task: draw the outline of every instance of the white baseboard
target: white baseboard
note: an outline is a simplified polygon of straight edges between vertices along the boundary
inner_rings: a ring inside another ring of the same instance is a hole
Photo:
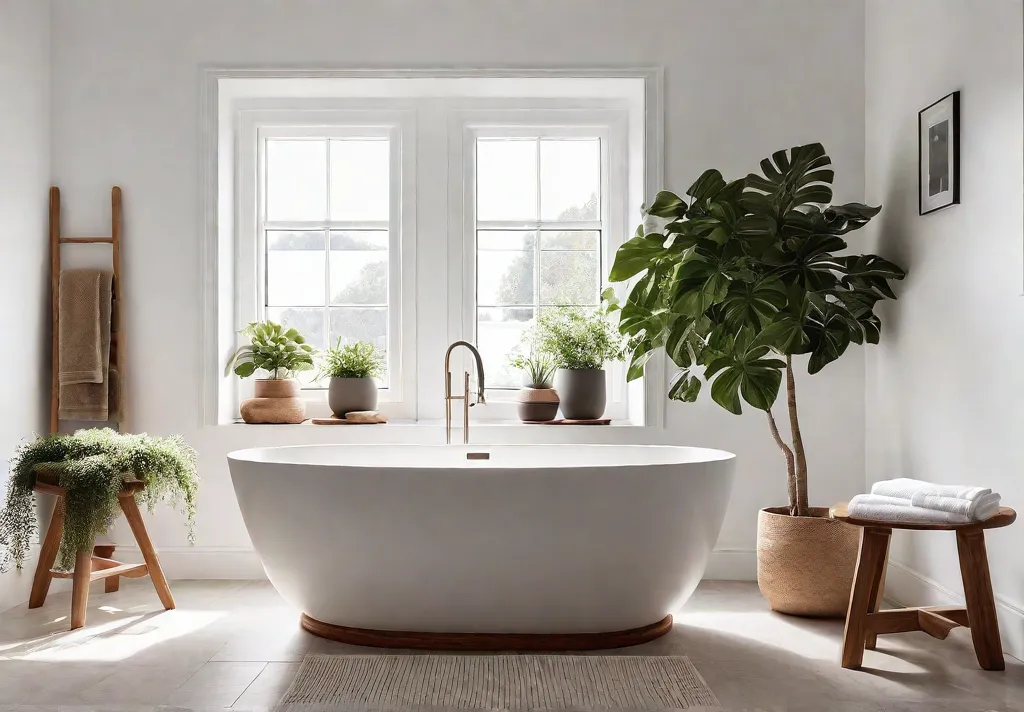
[[[218,580],[259,580],[266,579],[266,575],[254,549],[247,547],[229,547],[186,546],[182,547],[159,547],[157,551],[161,565],[167,578],[173,580],[203,579]],[[135,546],[117,546],[114,556],[118,560],[128,562],[142,562],[141,552]]]
[[[703,578],[707,580],[756,581],[757,576],[756,551],[752,549],[715,549],[710,556]]]
[[[938,582],[907,566],[898,562],[890,561],[887,573],[885,597],[901,606],[942,605],[964,605],[964,599],[961,593],[949,589]],[[1024,660],[1024,609],[1018,604],[996,594],[995,598],[1004,652],[1018,659]]]
[[[160,547],[158,552],[163,569],[169,579],[233,579],[254,580],[265,579],[266,575],[254,550],[246,547]],[[704,579],[715,580],[756,581],[756,554],[755,550],[729,549],[717,549],[712,552],[704,575]],[[136,547],[118,546],[114,558],[128,562],[141,561],[141,554]]]

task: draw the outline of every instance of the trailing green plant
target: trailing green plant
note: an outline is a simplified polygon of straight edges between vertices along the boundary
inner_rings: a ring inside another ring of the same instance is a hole
[[[239,348],[228,363],[225,374],[232,372],[243,378],[251,377],[258,369],[268,373],[270,379],[288,378],[298,371],[305,371],[314,369],[314,350],[295,328],[285,328],[273,321],[252,322],[240,333],[250,338],[250,343]]]
[[[517,350],[511,354],[508,360],[510,365],[514,368],[524,372],[527,378],[528,386],[532,388],[550,388],[552,384],[556,367],[552,358],[548,354],[536,352],[531,349],[530,353],[524,354],[521,350]]]
[[[319,378],[381,378],[385,364],[385,357],[376,346],[369,342],[358,342],[342,345],[340,336],[336,346],[327,350],[323,355],[323,361],[320,371]]]
[[[571,370],[601,369],[606,362],[620,360],[623,356],[624,341],[609,317],[609,311],[603,307],[588,309],[576,307],[558,307],[543,311],[538,318],[533,331],[534,344],[538,353],[548,355],[557,368]]]
[[[77,551],[92,551],[96,535],[106,532],[119,512],[118,494],[126,476],[142,481],[146,487],[134,496],[152,512],[157,503],[167,500],[173,507],[180,507],[187,520],[189,542],[194,542],[195,503],[199,485],[195,452],[179,437],[152,437],[145,434],[121,434],[109,429],[87,429],[68,435],[53,435],[20,445],[11,463],[6,502],[0,514],[0,573],[9,570],[12,562],[21,569],[37,530],[33,487],[39,470],[56,476],[60,487],[65,488],[63,532],[57,562],[58,570],[73,569]]]
[[[639,277],[621,308],[618,328],[629,337],[629,379],[640,377],[645,362],[662,347],[680,370],[668,387],[671,400],[696,401],[703,381],[710,382],[711,399],[730,412],[740,414],[743,402],[766,412],[770,430],[787,463],[790,513],[806,517],[808,512],[806,456],[797,413],[793,355],[808,355],[808,372],[813,375],[844,354],[850,344],[879,343],[881,323],[874,309],[879,300],[896,298],[889,281],[904,279],[904,269],[876,255],[837,254],[849,246],[843,236],[866,225],[882,209],[858,203],[831,205],[834,172],[823,145],[816,143],[777,152],[760,162],[762,172],[726,183],[718,170],[706,170],[686,192],[689,202],[670,192],[661,192],[645,211],[648,220],[662,223],[657,229],[641,228],[616,254],[610,277],[613,283]],[[783,440],[771,411],[785,377],[792,445]],[[621,307],[611,298],[609,309]]]

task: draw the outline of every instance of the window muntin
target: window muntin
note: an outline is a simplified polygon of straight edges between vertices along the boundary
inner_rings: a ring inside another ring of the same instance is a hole
[[[259,232],[263,248],[263,316],[299,330],[318,350],[333,346],[338,342],[371,341],[387,356],[387,367],[378,385],[387,390],[394,370],[392,300],[392,214],[397,198],[391,130],[383,126],[373,131],[334,132],[342,135],[315,135],[315,131],[278,129],[261,138],[263,161]],[[311,372],[300,374],[306,388],[317,388]]]
[[[506,135],[493,131],[475,137],[474,206],[476,247],[475,292],[475,333],[491,389],[519,388],[521,375],[508,365],[508,355],[517,347],[524,332],[543,310],[559,306],[593,307],[599,303],[603,270],[602,248],[607,230],[604,207],[607,152],[604,138],[597,132],[552,129]]]

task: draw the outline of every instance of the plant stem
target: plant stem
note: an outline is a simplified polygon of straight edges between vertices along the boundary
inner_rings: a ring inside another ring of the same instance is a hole
[[[792,366],[792,356],[788,354],[786,358],[787,400],[796,464],[797,516],[807,516],[809,512],[807,485],[807,467],[806,456],[798,419],[795,385]]]
[[[770,409],[766,411],[773,438],[785,456],[787,467],[787,476],[788,496],[791,515],[795,515],[798,501],[794,454],[791,448],[785,443],[780,434],[774,417]]]

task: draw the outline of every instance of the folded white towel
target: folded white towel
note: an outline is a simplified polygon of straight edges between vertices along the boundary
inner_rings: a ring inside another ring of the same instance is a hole
[[[907,498],[893,497],[875,494],[862,494],[854,497],[848,504],[848,513],[851,518],[862,520],[896,523],[943,524],[966,524],[971,521],[966,515],[928,508],[913,506]]]
[[[973,499],[967,499],[938,495],[933,493],[928,489],[921,489],[913,495],[910,503],[914,506],[965,515],[972,521],[981,521],[992,517],[999,511],[1001,498],[998,493],[983,494]]]
[[[930,486],[928,482],[907,478],[896,478],[898,479],[885,480],[872,484],[871,494],[910,500],[916,492],[924,487]]]

